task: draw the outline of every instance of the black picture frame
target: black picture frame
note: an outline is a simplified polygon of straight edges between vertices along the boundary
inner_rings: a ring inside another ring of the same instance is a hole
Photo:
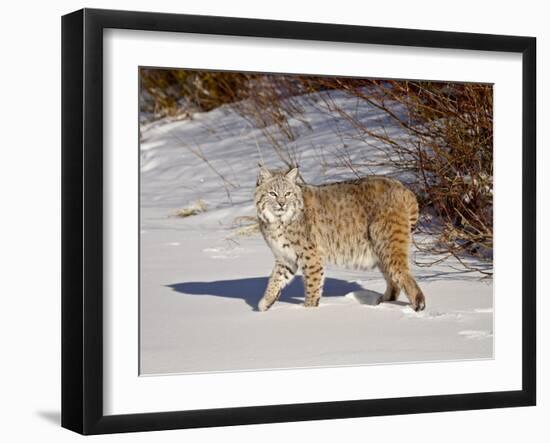
[[[156,13],[85,9],[63,16],[62,21],[62,426],[82,434],[94,434],[325,419],[525,406],[535,405],[536,401],[536,85],[536,38],[387,28]],[[433,48],[446,48],[517,53],[522,54],[522,153],[523,165],[522,302],[522,389],[515,391],[467,393],[463,394],[280,405],[117,415],[103,415],[103,291],[103,120],[103,30],[107,28],[326,41]]]

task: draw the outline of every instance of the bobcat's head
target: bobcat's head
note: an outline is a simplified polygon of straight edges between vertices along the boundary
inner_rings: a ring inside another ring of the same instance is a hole
[[[259,218],[266,223],[271,223],[279,221],[286,223],[291,222],[301,215],[303,207],[302,190],[296,183],[296,179],[298,175],[298,169],[294,168],[287,172],[271,171],[264,167],[260,167],[255,194],[255,202]]]

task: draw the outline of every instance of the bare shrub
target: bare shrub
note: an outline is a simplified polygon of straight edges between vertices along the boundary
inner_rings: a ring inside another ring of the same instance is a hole
[[[248,89],[247,84],[254,75],[234,72],[224,72],[181,69],[171,69],[141,68],[140,73],[140,83],[141,93],[146,96],[140,103],[140,111],[152,113],[160,116],[181,113],[190,113],[196,111],[209,111],[221,105],[235,102],[247,96]]]

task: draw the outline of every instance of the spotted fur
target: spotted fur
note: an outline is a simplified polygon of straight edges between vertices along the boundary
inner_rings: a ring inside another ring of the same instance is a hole
[[[402,288],[415,311],[425,309],[425,298],[409,269],[409,252],[411,240],[411,231],[418,219],[418,205],[415,195],[398,181],[386,177],[372,176],[350,181],[316,186],[295,183],[299,172],[296,168],[286,172],[271,171],[263,167],[259,171],[255,199],[260,229],[275,258],[275,264],[263,297],[257,307],[261,312],[269,309],[278,298],[282,290],[293,278],[299,269],[303,272],[305,287],[305,307],[318,306],[322,292],[326,262],[357,269],[368,269],[378,265],[386,280],[387,286],[383,301],[396,300]]]

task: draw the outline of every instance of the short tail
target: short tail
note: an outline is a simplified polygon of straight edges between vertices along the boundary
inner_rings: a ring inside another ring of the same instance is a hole
[[[414,193],[410,192],[407,204],[408,208],[410,228],[411,232],[415,229],[417,223],[419,218],[419,207],[417,199]]]

